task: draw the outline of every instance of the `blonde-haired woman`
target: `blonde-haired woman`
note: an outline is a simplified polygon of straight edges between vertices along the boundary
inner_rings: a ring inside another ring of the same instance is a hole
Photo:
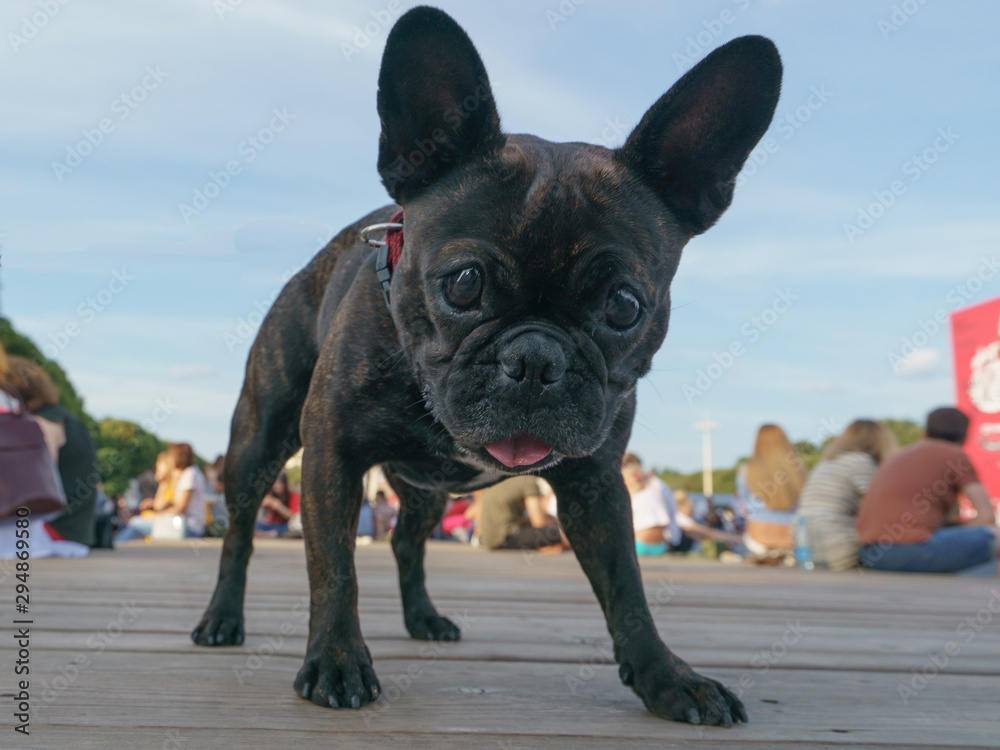
[[[147,537],[152,534],[155,519],[158,514],[167,510],[173,505],[178,472],[173,455],[168,450],[157,455],[154,471],[154,479],[158,482],[154,498],[144,498],[137,509],[141,512],[132,517],[124,528],[120,529],[115,538],[115,542],[124,542]]]
[[[793,546],[791,523],[806,477],[806,470],[785,433],[778,425],[765,424],[758,431],[752,457],[737,471],[737,492],[746,522],[744,541],[749,551],[760,558],[792,550]]]
[[[814,563],[835,570],[845,570],[858,566],[858,536],[855,521],[861,501],[879,464],[899,447],[894,435],[886,426],[869,419],[859,419],[851,423],[840,436],[828,444],[823,453],[823,460],[813,469],[802,492],[798,512],[805,520]]]

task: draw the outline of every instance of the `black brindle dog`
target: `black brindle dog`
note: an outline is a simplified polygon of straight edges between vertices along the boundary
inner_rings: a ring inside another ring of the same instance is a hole
[[[244,637],[243,603],[255,514],[282,462],[304,445],[302,517],[312,600],[308,649],[294,689],[318,705],[357,708],[378,698],[381,689],[359,626],[357,583],[353,557],[364,473],[374,464],[383,464],[403,506],[392,544],[397,561],[406,629],[416,639],[456,640],[461,631],[437,612],[425,588],[424,541],[441,517],[448,493],[469,492],[515,474],[540,475],[554,487],[563,527],[602,607],[623,679],[658,717],[727,727],[747,717],[740,700],[715,680],[698,675],[660,641],[644,596],[634,547],[630,501],[619,470],[634,416],[636,380],[646,374],[667,330],[671,283],[685,242],[712,226],[731,202],[735,177],[773,118],[783,70],[775,45],[763,37],[740,37],[710,54],[659,99],[618,150],[580,143],[551,143],[532,136],[503,134],[484,65],[467,35],[448,15],[422,6],[401,17],[388,37],[380,71],[377,104],[381,122],[378,170],[391,198],[405,210],[402,255],[377,275],[375,251],[358,237],[363,226],[388,221],[398,207],[383,207],[342,232],[287,284],[264,321],[249,356],[245,382],[234,416],[224,478],[231,518],[214,597],[191,637],[205,647],[240,644]]]

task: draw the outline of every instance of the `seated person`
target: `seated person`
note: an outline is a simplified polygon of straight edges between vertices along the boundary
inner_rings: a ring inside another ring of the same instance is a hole
[[[880,463],[898,448],[895,438],[887,427],[869,419],[859,419],[851,423],[840,436],[829,443],[823,451],[821,462],[814,467],[807,480],[800,497],[798,515],[804,518],[813,563],[834,570],[845,570],[858,567],[858,537],[855,523],[859,506]]]
[[[738,497],[742,504],[746,523],[743,541],[749,551],[759,559],[791,554],[794,547],[791,530],[791,522],[806,476],[805,470],[794,449],[783,430],[778,425],[766,424],[758,430],[752,457],[738,468],[736,480]]]
[[[635,538],[636,554],[642,556],[666,555],[668,548],[678,548],[682,542],[682,532],[677,520],[677,509],[674,496],[669,487],[652,472],[645,472],[638,456],[626,452],[622,462],[622,476],[631,498],[632,516]]]
[[[356,532],[356,539],[358,544],[365,545],[373,543],[375,535],[375,519],[372,505],[367,498],[363,498],[361,504]]]
[[[560,551],[569,546],[556,519],[548,515],[544,510],[547,499],[539,478],[527,475],[509,478],[481,491],[479,528],[481,544],[490,549],[544,549],[548,551]]]
[[[206,484],[206,536],[223,537],[229,525],[229,517],[225,499],[224,474],[224,456],[219,455],[213,464],[205,466],[204,472]]]
[[[965,442],[969,420],[960,410],[941,407],[928,415],[924,439],[899,451],[884,461],[876,472],[862,501],[857,519],[861,565],[875,570],[932,573],[953,573],[973,568],[992,567],[995,576],[998,536],[993,508],[971,462],[961,447]],[[966,495],[978,515],[964,523],[955,521],[959,491]]]
[[[153,475],[157,484],[153,498],[144,498],[139,504],[137,514],[132,516],[124,527],[119,530],[115,538],[115,542],[122,542],[149,536],[152,532],[153,522],[158,512],[172,504],[175,481],[175,467],[170,453],[165,451],[157,456]]]
[[[174,491],[174,501],[167,511],[182,517],[184,522],[184,537],[203,537],[206,518],[206,482],[203,474],[194,461],[194,451],[188,443],[180,443],[169,446],[168,451],[174,459],[177,475]]]
[[[41,428],[54,460],[66,496],[67,508],[62,514],[46,523],[46,530],[51,539],[71,541],[88,547],[94,543],[96,483],[93,479],[97,462],[96,449],[89,430],[83,421],[60,404],[60,393],[47,371],[37,364],[22,357],[9,356],[7,381],[20,395],[27,409]]]
[[[471,499],[464,496],[452,498],[448,505],[441,523],[442,531],[447,535],[463,543],[470,543],[472,534],[473,524],[467,513],[472,504]]]
[[[255,524],[255,537],[277,537],[287,532],[289,521],[298,509],[298,496],[289,490],[287,477],[283,472],[275,481],[267,495],[263,498],[259,518]]]
[[[181,519],[181,534],[187,538],[203,536],[206,516],[205,499],[205,479],[199,468],[195,465],[193,449],[186,443],[171,444],[165,454],[159,454],[157,461],[157,475],[164,477],[157,489],[156,497],[142,501],[140,510],[153,512],[133,517],[116,537],[116,541],[127,541],[152,535],[156,518],[160,516],[177,517]]]
[[[695,542],[702,541],[708,539],[726,544],[730,549],[742,549],[742,537],[737,533],[729,532],[724,529],[717,529],[694,521],[694,506],[685,490],[676,490],[674,494],[677,507],[676,518],[682,534],[681,544],[677,547],[677,551],[685,552],[690,550]]]
[[[397,519],[397,511],[389,502],[385,492],[382,490],[377,490],[375,497],[375,501],[373,509],[373,514],[375,530],[375,539],[383,539],[389,536],[395,527]]]

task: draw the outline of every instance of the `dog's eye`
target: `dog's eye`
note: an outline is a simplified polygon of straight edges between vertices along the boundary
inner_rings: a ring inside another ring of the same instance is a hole
[[[605,307],[606,320],[609,326],[621,330],[627,329],[634,325],[639,316],[640,310],[640,304],[636,296],[625,287],[617,286],[610,290]]]
[[[477,267],[469,267],[450,275],[444,279],[444,294],[448,302],[453,306],[461,310],[465,310],[472,307],[478,302],[482,292],[482,275]]]

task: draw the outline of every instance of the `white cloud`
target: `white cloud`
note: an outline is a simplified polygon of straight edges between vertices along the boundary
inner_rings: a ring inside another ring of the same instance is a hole
[[[943,358],[939,350],[931,348],[918,348],[912,354],[898,362],[894,367],[896,374],[905,377],[922,375],[936,371]]]

